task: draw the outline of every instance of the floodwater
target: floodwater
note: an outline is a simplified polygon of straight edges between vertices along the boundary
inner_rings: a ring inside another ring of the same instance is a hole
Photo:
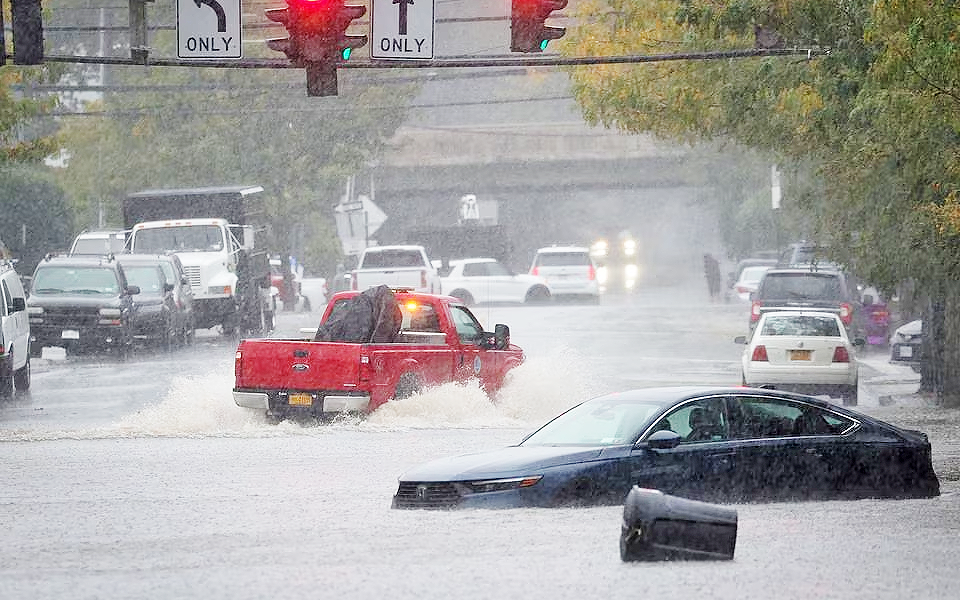
[[[124,365],[46,359],[37,362],[32,396],[0,411],[0,599],[170,598],[522,598],[531,600],[666,596],[682,598],[955,598],[955,566],[960,563],[960,505],[956,413],[922,406],[864,406],[873,415],[930,431],[945,492],[940,498],[901,501],[877,500],[737,505],[740,528],[733,562],[623,564],[618,553],[621,508],[401,511],[389,508],[397,477],[407,468],[435,457],[509,445],[559,411],[591,395],[631,386],[697,382],[736,384],[739,348],[730,341],[745,328],[745,307],[697,301],[664,303],[660,297],[640,295],[625,305],[477,308],[486,326],[505,321],[528,356],[493,404],[474,386],[447,385],[387,406],[370,417],[322,425],[268,422],[261,414],[236,407],[231,400],[233,348],[202,337],[196,348],[174,357],[146,356]],[[282,325],[293,331],[317,315],[284,315]],[[88,391],[70,381],[104,378],[115,383]]]

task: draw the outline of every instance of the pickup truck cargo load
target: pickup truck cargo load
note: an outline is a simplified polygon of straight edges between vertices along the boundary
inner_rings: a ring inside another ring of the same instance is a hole
[[[385,328],[367,324],[368,342],[312,341],[317,338],[330,339],[335,328],[326,326],[329,322],[345,320],[343,312],[357,310],[359,291],[345,291],[334,295],[328,304],[317,332],[300,339],[246,339],[241,341],[236,352],[234,398],[238,406],[262,410],[273,416],[328,416],[340,413],[370,413],[388,401],[407,397],[428,387],[450,382],[478,379],[487,393],[492,396],[500,389],[508,372],[523,362],[523,350],[510,343],[508,326],[498,324],[494,333],[486,332],[471,311],[456,298],[395,289],[391,302],[400,310],[399,329],[389,335],[392,341],[374,343],[368,340],[384,334]],[[366,292],[375,307],[383,289]]]
[[[269,292],[270,274],[268,252],[256,246],[254,235],[255,218],[260,214],[259,194],[264,189],[259,186],[226,186],[177,189],[149,190],[130,194],[124,199],[122,207],[125,229],[130,232],[128,247],[132,253],[175,253],[180,259],[193,292],[197,328],[208,328],[220,325],[225,335],[232,335],[238,330],[250,332],[266,331],[272,328],[273,308]]]

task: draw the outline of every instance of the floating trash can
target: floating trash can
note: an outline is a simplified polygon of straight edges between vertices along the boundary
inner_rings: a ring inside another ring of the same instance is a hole
[[[736,509],[668,495],[656,490],[634,486],[625,501],[620,542],[620,553],[623,561],[702,560],[729,560],[733,558],[735,549],[738,517]]]

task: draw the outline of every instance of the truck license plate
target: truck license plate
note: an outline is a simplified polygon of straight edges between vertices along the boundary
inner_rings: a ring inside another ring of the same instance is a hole
[[[79,340],[79,330],[62,330],[61,339],[70,339]]]
[[[810,361],[812,352],[811,350],[790,350],[790,359],[796,361]]]
[[[899,346],[898,351],[899,349],[899,358],[912,358],[912,347],[908,346]]]
[[[288,400],[288,404],[292,406],[312,406],[312,396],[307,393],[295,393],[289,395]]]

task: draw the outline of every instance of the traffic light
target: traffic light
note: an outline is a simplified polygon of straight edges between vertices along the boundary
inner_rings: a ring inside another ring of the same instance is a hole
[[[338,64],[349,59],[353,49],[364,46],[367,42],[367,36],[347,35],[346,31],[353,20],[366,14],[366,6],[346,6],[343,0],[286,0],[287,8],[271,9],[266,10],[267,19],[283,24],[287,30],[289,38],[266,40],[272,50],[283,52],[294,65],[306,67],[308,96],[328,96],[337,94],[337,80],[336,69]]]
[[[568,0],[512,0],[511,15],[511,51],[531,53],[544,51],[549,41],[562,37],[565,33],[565,28],[546,26],[545,21],[552,12],[566,7]]]
[[[43,59],[43,32],[41,10],[41,0],[12,0],[11,10],[14,59],[14,64],[23,65],[33,65],[40,64]]]

